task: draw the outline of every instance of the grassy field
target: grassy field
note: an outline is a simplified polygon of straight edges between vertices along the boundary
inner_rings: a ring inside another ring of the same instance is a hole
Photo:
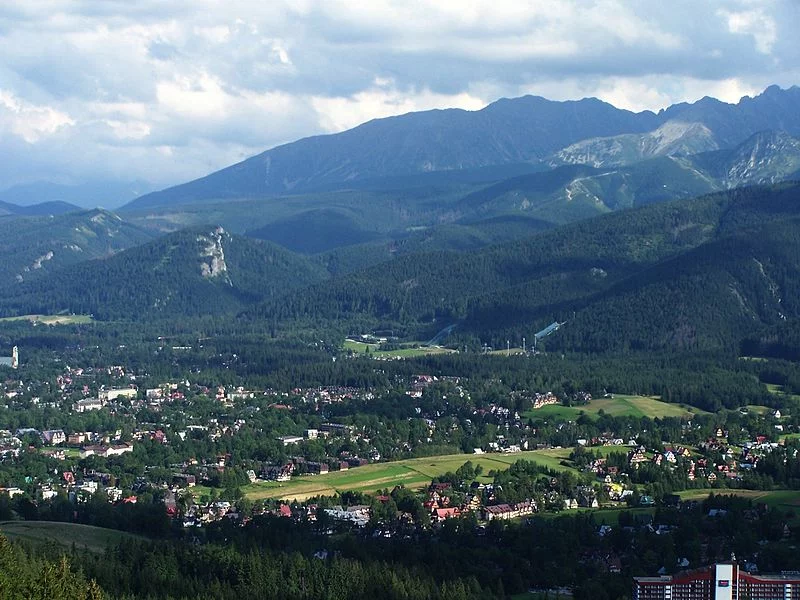
[[[450,471],[455,471],[468,460],[483,467],[484,475],[482,479],[487,482],[491,480],[485,475],[491,470],[504,470],[520,459],[531,460],[555,470],[572,470],[567,466],[561,465],[561,461],[568,457],[571,449],[560,448],[554,449],[504,454],[469,455],[465,454],[446,455],[367,465],[349,470],[313,476],[302,476],[287,482],[268,482],[252,484],[241,488],[250,499],[276,498],[301,501],[317,495],[332,495],[339,491],[352,491],[373,492],[380,489],[403,485],[410,488],[420,488],[429,484],[432,478]]]
[[[405,347],[395,350],[379,350],[379,344],[371,344],[350,340],[345,340],[343,347],[344,350],[350,350],[357,354],[366,354],[367,347],[369,350],[369,355],[375,358],[408,358],[436,354],[441,354],[454,352],[453,350],[434,346],[418,346],[419,342],[414,342],[410,343]]]
[[[33,323],[37,323],[49,325],[68,324],[86,324],[93,321],[92,317],[88,315],[22,315],[24,316],[0,318],[0,322],[7,321],[14,321],[27,320]]]
[[[618,525],[620,515],[624,512],[628,512],[634,516],[639,515],[655,515],[656,508],[629,508],[625,505],[618,508],[581,508],[568,510],[556,513],[542,512],[539,516],[549,519],[567,516],[574,516],[580,514],[591,513],[595,521],[599,525]]]
[[[766,384],[767,389],[771,394],[779,395],[794,401],[800,403],[800,397],[799,395],[787,393],[782,386],[774,384]]]
[[[523,416],[531,418],[557,418],[573,420],[583,414],[591,418],[597,418],[601,409],[606,414],[617,417],[625,416],[659,418],[670,417],[686,418],[705,412],[699,409],[685,405],[662,402],[656,397],[629,395],[615,395],[611,398],[601,398],[593,399],[588,405],[576,407],[568,407],[560,405],[549,405],[538,409],[527,411]]]
[[[509,348],[499,348],[486,353],[490,355],[507,356],[517,356],[525,354],[525,353],[521,347],[513,347]]]
[[[744,408],[746,408],[748,412],[758,415],[763,416],[769,413],[772,409],[768,407],[759,405],[748,405]]]
[[[91,552],[100,553],[104,552],[110,547],[114,547],[124,539],[146,539],[142,537],[115,530],[80,524],[42,521],[5,521],[0,523],[0,533],[12,540],[18,540],[38,544],[57,545],[69,550],[74,542],[76,549],[86,549]]]
[[[695,489],[678,492],[682,499],[687,500],[695,500],[702,501],[712,492],[716,495],[733,495],[750,499],[754,502],[767,504],[770,507],[788,510],[796,510],[800,509],[800,490],[776,490],[770,491],[750,490],[728,489]]]

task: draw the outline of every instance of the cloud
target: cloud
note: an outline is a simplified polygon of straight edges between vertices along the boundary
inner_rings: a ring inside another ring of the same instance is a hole
[[[559,100],[595,96],[630,110],[655,109],[712,94],[728,102],[757,92],[772,83],[791,85],[800,79],[800,46],[793,28],[800,18],[800,6],[792,0],[730,0],[724,4],[677,0],[668,3],[613,0],[478,0],[466,3],[453,0],[325,0],[278,0],[256,3],[246,0],[136,0],[43,0],[0,4],[0,152],[6,159],[0,170],[4,185],[45,178],[79,181],[97,174],[147,180],[163,186],[202,175],[265,149],[302,137],[350,128],[366,120],[418,110],[451,107],[477,109],[498,98],[531,93]]]
[[[774,19],[766,14],[763,9],[748,10],[736,12],[721,9],[717,12],[727,20],[728,30],[732,33],[750,35],[754,40],[757,51],[763,54],[770,54],[777,38],[777,27]]]
[[[74,125],[75,121],[68,115],[49,106],[39,106],[28,103],[18,98],[8,91],[0,90],[0,127],[9,129],[11,133],[21,138],[29,144],[33,144],[55,133],[63,127]]]
[[[412,112],[444,107],[461,108],[467,110],[479,110],[485,106],[485,101],[478,97],[465,93],[454,95],[433,94],[430,90],[400,92],[394,86],[391,80],[379,78],[375,82],[375,86],[350,97],[330,97],[320,96],[311,98],[311,106],[320,117],[320,125],[326,133],[339,132],[356,126],[369,120]]]

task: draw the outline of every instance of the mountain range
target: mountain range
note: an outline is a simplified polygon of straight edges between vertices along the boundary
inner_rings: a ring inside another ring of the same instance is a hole
[[[728,348],[760,328],[800,319],[796,284],[800,277],[800,185],[787,181],[800,178],[800,89],[769,88],[759,96],[730,105],[708,98],[655,113],[622,111],[595,99],[559,103],[533,97],[499,101],[480,111],[431,111],[372,121],[345,133],[302,140],[274,149],[196,181],[138,198],[116,214],[101,210],[43,213],[48,205],[26,209],[9,204],[0,219],[4,258],[0,266],[0,315],[59,312],[91,313],[100,319],[138,320],[206,315],[265,320],[289,329],[303,322],[352,331],[386,326],[420,340],[454,324],[456,339],[501,341],[526,335],[555,320],[568,324],[546,344],[553,349],[581,351]]]
[[[696,349],[729,348],[761,328],[800,318],[800,184],[787,184],[743,188],[692,199],[653,204],[547,230],[517,241],[469,251],[414,251],[337,275],[329,266],[336,253],[311,257],[293,253],[271,243],[230,234],[219,227],[189,229],[169,234],[105,258],[55,269],[41,276],[0,286],[0,309],[4,314],[88,312],[97,318],[132,321],[207,315],[273,322],[291,330],[293,322],[345,329],[385,326],[422,340],[448,325],[457,325],[457,339],[498,341],[528,336],[554,320],[567,323],[547,344],[549,348],[576,351]]]
[[[771,183],[797,177],[800,172],[800,117],[800,88],[782,89],[772,86],[759,95],[730,105],[707,97],[693,104],[678,104],[656,113],[624,111],[595,99],[559,103],[536,97],[500,100],[479,111],[439,110],[375,120],[339,134],[309,138],[276,148],[195,181],[140,197],[119,212],[138,225],[162,233],[216,222],[232,232],[278,243],[292,250],[310,254],[367,244],[384,248],[402,245],[419,232],[447,225],[461,230],[458,248],[469,238],[479,245],[498,219],[521,219],[540,228],[541,222],[554,226],[626,208],[754,184]],[[493,242],[516,239],[525,233],[515,226],[506,237],[490,236]]]
[[[197,180],[135,199],[126,209],[143,210],[155,207],[239,198],[263,197],[347,188],[360,181],[441,171],[458,171],[502,165],[524,163],[549,165],[580,162],[594,166],[620,165],[658,156],[695,153],[735,147],[757,132],[772,130],[800,136],[800,87],[783,90],[774,85],[755,98],[744,97],[738,104],[727,104],[708,97],[693,104],[676,104],[656,114],[649,111],[635,113],[620,109],[594,98],[559,103],[534,96],[499,100],[478,111],[434,110],[375,120],[339,134],[311,137],[275,148]]]
[[[75,185],[60,184],[46,181],[41,181],[16,185],[6,189],[0,190],[0,203],[6,203],[25,207],[37,204],[46,204],[65,203],[74,207],[86,209],[98,207],[109,209],[115,209],[146,193],[152,191],[153,185],[143,181],[111,181],[99,180]]]

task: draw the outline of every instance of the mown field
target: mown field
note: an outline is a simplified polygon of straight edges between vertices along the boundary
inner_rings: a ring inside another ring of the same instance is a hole
[[[701,501],[708,497],[711,492],[717,495],[732,495],[749,499],[756,503],[763,503],[771,507],[797,511],[800,510],[800,490],[773,490],[769,491],[734,489],[695,489],[678,492],[678,495],[684,500],[696,500]]]
[[[655,397],[619,394],[609,398],[595,398],[588,404],[583,406],[569,407],[561,405],[549,405],[538,409],[527,411],[524,416],[530,418],[557,418],[573,420],[584,414],[591,418],[597,418],[601,410],[606,414],[617,417],[625,416],[657,418],[671,417],[688,418],[695,414],[703,413],[704,411],[687,405],[666,403]]]
[[[790,400],[796,402],[800,403],[800,395],[788,393],[784,390],[783,386],[778,385],[774,384],[766,384],[767,389],[770,393],[781,396]]]
[[[412,459],[393,462],[372,464],[348,470],[320,475],[298,477],[288,482],[268,482],[252,484],[241,488],[250,499],[276,498],[301,501],[317,495],[332,495],[339,491],[352,491],[373,492],[380,489],[403,485],[410,488],[420,488],[429,484],[432,478],[450,471],[455,471],[468,460],[483,467],[484,474],[482,478],[485,482],[491,481],[487,473],[492,470],[504,470],[518,460],[530,460],[557,470],[571,470],[571,467],[560,464],[569,456],[571,449],[558,448],[552,449],[503,454],[496,453],[479,455],[456,454]],[[197,494],[201,488],[195,488]]]
[[[745,409],[746,408],[748,412],[761,416],[767,415],[772,409],[768,407],[759,405],[746,405]]]
[[[617,508],[582,508],[567,510],[556,513],[543,512],[539,516],[549,519],[582,514],[590,513],[597,525],[618,525],[620,516],[623,512],[627,512],[635,517],[638,515],[654,515],[656,511],[655,507],[645,508],[628,508],[626,505],[622,505]]]
[[[90,315],[23,315],[21,316],[0,318],[0,322],[7,321],[14,321],[27,320],[33,323],[37,323],[49,325],[68,324],[84,324],[91,323],[93,319]]]
[[[74,545],[78,549],[84,549],[96,553],[101,553],[117,545],[124,539],[146,539],[140,536],[120,531],[80,524],[70,523],[38,521],[5,521],[0,523],[0,533],[10,539],[37,544],[57,545],[69,550]]]
[[[346,340],[343,345],[343,349],[352,351],[357,354],[366,354],[369,348],[369,355],[375,358],[409,358],[435,354],[441,354],[455,352],[452,350],[435,346],[428,347],[426,346],[419,346],[412,342],[408,347],[404,347],[396,350],[379,350],[379,344],[371,344],[350,340]]]

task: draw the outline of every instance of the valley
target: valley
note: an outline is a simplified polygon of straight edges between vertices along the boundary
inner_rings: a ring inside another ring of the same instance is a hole
[[[0,388],[3,409],[0,446],[0,552],[69,553],[84,574],[119,596],[131,588],[157,598],[170,585],[188,599],[216,586],[220,597],[266,597],[277,581],[318,586],[310,599],[333,587],[327,577],[345,577],[362,597],[377,597],[387,584],[421,591],[396,598],[506,598],[530,590],[574,589],[576,598],[626,597],[597,594],[593,581],[626,591],[632,574],[700,567],[732,552],[769,570],[791,567],[798,533],[800,406],[800,121],[792,107],[800,98],[796,89],[771,88],[733,105],[707,99],[653,113],[621,110],[595,99],[559,103],[532,96],[498,101],[479,111],[430,111],[374,120],[344,132],[287,143],[191,182],[140,196],[113,212],[54,203],[0,206]]]

